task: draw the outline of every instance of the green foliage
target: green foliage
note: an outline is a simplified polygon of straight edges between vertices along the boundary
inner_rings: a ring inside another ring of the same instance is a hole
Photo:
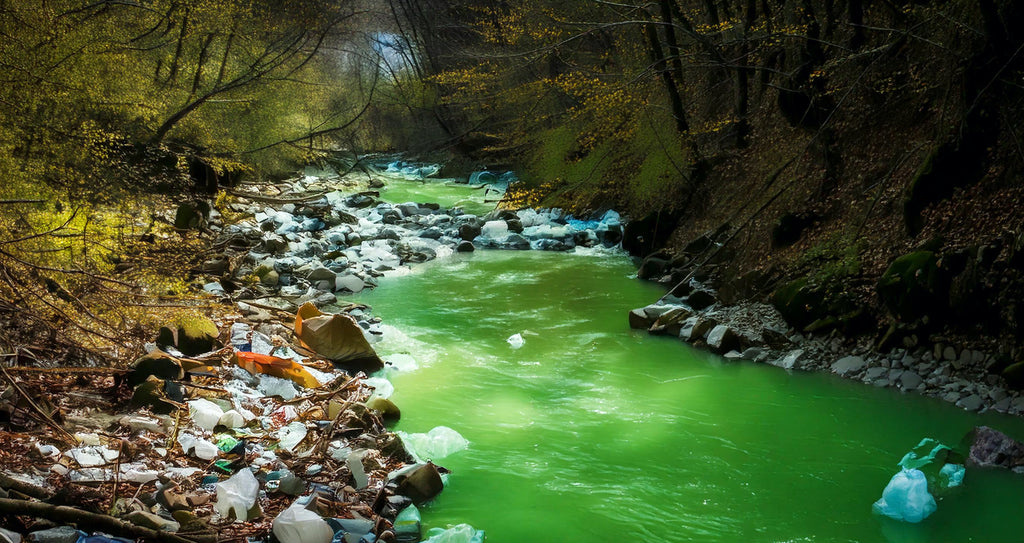
[[[844,234],[834,234],[825,240],[811,247],[798,258],[797,265],[810,269],[809,276],[812,282],[821,285],[834,286],[847,279],[858,276],[861,272],[862,266],[860,255],[864,248],[864,243],[862,239],[855,240]]]

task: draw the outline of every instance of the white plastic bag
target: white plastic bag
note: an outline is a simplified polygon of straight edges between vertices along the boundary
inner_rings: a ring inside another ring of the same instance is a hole
[[[243,468],[229,479],[216,485],[216,497],[215,510],[223,517],[228,517],[233,510],[237,521],[242,522],[248,520],[248,511],[255,505],[259,491],[259,483],[251,471],[247,468]]]
[[[419,460],[438,460],[456,452],[466,449],[470,443],[456,431],[446,426],[438,426],[426,433],[408,434],[400,431],[396,432],[400,437],[409,453]]]
[[[321,517],[315,513],[296,503],[282,511],[273,521],[272,530],[275,537],[282,543],[331,543],[334,533],[329,524]]]
[[[519,349],[525,344],[525,340],[520,333],[516,333],[505,340],[510,344],[513,349]]]
[[[210,401],[203,398],[199,398],[188,402],[191,417],[197,426],[208,431],[212,431],[224,413],[223,409],[218,405]]]

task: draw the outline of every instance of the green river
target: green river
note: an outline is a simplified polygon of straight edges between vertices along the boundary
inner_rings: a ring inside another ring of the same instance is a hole
[[[446,490],[422,511],[425,528],[466,522],[486,531],[488,542],[824,541],[903,542],[1017,540],[1024,531],[1024,476],[1001,471],[969,469],[961,493],[939,500],[937,512],[920,524],[905,524],[872,514],[871,506],[896,470],[900,458],[926,436],[954,445],[976,424],[989,424],[1018,438],[1024,435],[1024,421],[1007,416],[969,413],[941,401],[812,373],[792,372],[748,362],[731,363],[672,339],[629,330],[626,311],[658,299],[662,290],[629,277],[636,271],[627,257],[614,253],[562,253],[479,251],[422,264],[409,276],[382,279],[379,288],[353,298],[373,306],[390,331],[377,348],[383,355],[410,354],[420,367],[390,374],[403,416],[396,429],[412,433],[443,425],[454,428],[471,442],[469,448],[438,461],[453,472]],[[522,332],[526,345],[514,350],[505,339]]]

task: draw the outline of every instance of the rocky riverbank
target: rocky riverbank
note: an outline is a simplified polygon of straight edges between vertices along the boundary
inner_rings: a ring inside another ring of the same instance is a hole
[[[788,323],[773,305],[749,300],[727,304],[721,301],[718,292],[699,280],[691,279],[674,287],[672,292],[656,303],[629,312],[629,323],[632,328],[648,330],[650,334],[676,337],[697,347],[711,350],[730,360],[769,364],[790,371],[823,371],[878,387],[888,387],[938,398],[970,411],[993,411],[1024,416],[1024,396],[991,370],[998,362],[999,355],[939,342],[929,345],[914,346],[910,341],[881,353],[868,337],[855,342],[834,331],[820,334],[799,332]]]
[[[281,542],[326,542],[340,533],[350,541],[420,541],[416,507],[439,493],[447,470],[431,463],[468,445],[456,432],[441,426],[425,434],[395,435],[385,425],[401,416],[399,408],[387,399],[392,389],[386,373],[408,371],[401,356],[378,358],[372,347],[389,329],[365,306],[343,302],[343,296],[376,286],[378,277],[408,273],[412,265],[476,248],[566,250],[576,247],[616,246],[622,227],[614,211],[584,222],[555,210],[498,211],[480,216],[428,203],[385,204],[363,183],[335,177],[308,176],[276,186],[239,193],[218,211],[207,205],[182,204],[173,220],[179,230],[200,229],[212,234],[219,253],[202,263],[203,290],[229,308],[214,319],[186,316],[164,328],[148,353],[124,371],[50,374],[17,367],[2,404],[10,419],[11,447],[0,456],[5,474],[1,480],[3,514],[20,519],[0,535],[13,541],[30,532],[35,540],[81,536],[94,529],[119,536],[178,541],[203,541],[214,538],[261,540],[273,533]],[[481,534],[466,525],[454,531],[475,538]],[[84,406],[75,400],[83,394],[93,399]],[[49,411],[25,407],[45,403]]]

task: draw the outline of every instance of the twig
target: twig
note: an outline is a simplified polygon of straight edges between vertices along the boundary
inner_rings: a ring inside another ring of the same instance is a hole
[[[154,530],[134,525],[108,515],[95,513],[68,506],[58,506],[46,503],[12,499],[0,499],[0,513],[7,515],[23,515],[46,519],[61,524],[75,523],[78,527],[109,532],[113,535],[172,543],[214,543],[218,537],[214,534],[185,537],[159,530]]]
[[[10,375],[2,364],[0,364],[0,371],[8,381],[15,389],[27,402],[43,419],[46,424],[58,432],[64,439],[65,443],[72,445],[77,443],[76,438],[66,430],[58,424],[35,403],[31,397],[27,394],[24,391]]]

